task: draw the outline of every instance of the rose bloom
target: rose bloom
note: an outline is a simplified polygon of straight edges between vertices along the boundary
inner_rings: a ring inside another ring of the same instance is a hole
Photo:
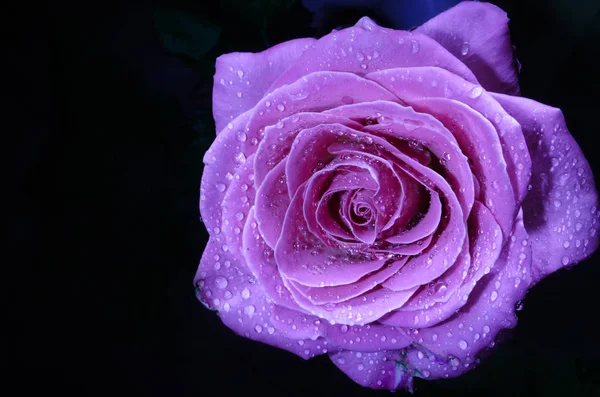
[[[198,298],[237,334],[293,352],[306,359],[323,354],[358,384],[381,389],[411,389],[414,377],[429,379],[455,377],[477,366],[479,353],[493,344],[500,330],[516,326],[515,307],[530,288],[550,273],[588,257],[598,247],[597,195],[590,166],[568,131],[561,110],[519,96],[516,63],[509,37],[507,16],[501,9],[486,3],[464,2],[432,19],[412,32],[382,28],[365,16],[352,28],[335,31],[320,39],[301,39],[285,42],[260,53],[229,53],[217,59],[212,109],[219,134],[205,155],[199,207],[210,237],[194,281]]]

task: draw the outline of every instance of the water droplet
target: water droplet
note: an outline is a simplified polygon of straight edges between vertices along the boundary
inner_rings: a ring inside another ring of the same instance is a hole
[[[357,52],[356,55],[356,59],[360,62],[361,62],[365,59],[364,55],[360,52]]]
[[[221,192],[225,191],[226,187],[226,185],[222,183],[217,183],[216,185],[216,189],[220,192]]]
[[[463,43],[460,50],[462,55],[465,56],[468,54],[469,50],[469,43],[465,42],[463,42]]]
[[[277,106],[277,110],[282,111],[286,110],[285,109],[285,106],[282,104],[278,104]]]
[[[458,343],[459,348],[463,350],[467,350],[466,349],[468,346],[467,342],[463,340],[460,340]]]
[[[358,370],[360,371],[364,370],[364,365],[361,363],[359,363],[357,367]]]
[[[489,326],[485,325],[483,328],[483,332],[486,334],[487,334],[491,331],[490,330]]]
[[[251,305],[250,305],[246,307],[245,306],[244,313],[247,315],[251,317],[255,312],[255,307]]]
[[[414,40],[411,40],[411,50],[412,54],[414,54],[418,53],[419,49],[419,45],[418,41]]]
[[[256,325],[255,328],[254,328],[257,333],[261,333],[262,331],[263,330],[261,325]]]
[[[247,288],[245,288],[243,289],[241,294],[243,299],[249,299],[250,295],[250,290]]]
[[[221,289],[225,289],[227,287],[228,283],[227,279],[224,277],[218,277],[215,279],[215,283],[217,287]]]
[[[524,306],[522,301],[518,300],[520,301],[517,301],[515,305],[515,309],[516,311],[520,311],[522,310]]]
[[[562,259],[562,264],[564,265],[568,265],[569,261],[569,258],[567,256],[563,256]]]
[[[276,330],[272,327],[268,327],[267,332],[268,330],[268,333],[272,335],[275,331]]]
[[[238,98],[242,98],[243,95],[241,91],[238,91],[236,94],[236,95]]]
[[[241,70],[239,70],[238,69],[237,74],[239,77],[240,78],[242,78],[244,74],[245,73]]]
[[[491,301],[495,301],[497,299],[498,295],[499,294],[495,291],[494,290],[491,294],[491,298],[490,296]]]
[[[469,97],[474,99],[478,97],[482,94],[483,90],[481,86],[476,86],[470,90],[468,95]]]
[[[348,326],[344,324],[345,325],[341,325],[340,327],[340,331],[343,333],[346,333],[348,330]]]
[[[223,309],[226,311],[224,312],[228,312],[230,309],[230,305],[229,303],[225,303],[223,306]]]
[[[244,214],[241,212],[237,212],[235,216],[238,221],[242,221],[244,218]]]

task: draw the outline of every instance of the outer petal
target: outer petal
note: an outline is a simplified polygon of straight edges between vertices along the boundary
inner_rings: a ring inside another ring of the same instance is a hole
[[[517,320],[515,313],[515,304],[524,297],[528,288],[532,285],[531,270],[531,246],[528,241],[521,217],[515,224],[513,236],[506,245],[501,256],[491,272],[480,281],[469,297],[469,303],[450,319],[433,327],[424,328],[413,334],[416,343],[408,350],[405,365],[419,370],[423,377],[433,379],[458,376],[474,367],[478,354],[492,343],[494,339],[502,329],[515,327]]]
[[[480,83],[486,90],[515,95],[519,94],[519,89],[515,58],[510,40],[510,34],[507,15],[503,10],[493,4],[470,1],[465,1],[438,15],[415,30],[434,39],[465,64],[473,72]]]
[[[335,365],[353,380],[357,383],[363,386],[375,389],[386,389],[390,390],[403,389],[412,390],[413,379],[411,374],[404,371],[404,367],[400,367],[398,364],[402,358],[399,350],[383,351],[367,353],[355,352],[348,350],[330,354],[330,358]]]
[[[572,265],[590,256],[598,246],[599,228],[598,196],[591,169],[581,150],[567,129],[563,115],[560,109],[547,106],[526,98],[494,94],[494,96],[509,113],[519,121],[522,127],[532,159],[532,169],[531,188],[523,204],[526,230],[532,238],[534,259],[533,266],[535,282],[564,266]]]
[[[309,38],[304,38],[285,42],[270,48],[260,53],[232,53],[223,55],[217,58],[213,92],[213,113],[217,131],[220,131],[237,116],[253,107],[264,95],[276,78],[293,65],[303,52],[316,40]]]
[[[494,127],[498,133],[516,199],[520,204],[527,193],[527,187],[531,171],[531,161],[520,126],[516,120],[508,114],[494,98],[480,86],[474,85],[443,69],[435,67],[423,67],[421,68],[398,68],[368,74],[367,78],[376,81],[403,100],[411,104],[413,100],[434,97],[454,99],[467,105],[482,114]]]
[[[462,77],[467,80],[476,83],[477,81],[472,72],[461,62],[452,55],[441,45],[424,34],[388,29],[380,27],[367,17],[363,17],[357,22],[356,26],[339,31],[335,31],[321,38],[298,59],[294,66],[280,76],[273,84],[269,91],[293,82],[309,73],[319,71],[341,71],[361,75],[374,71],[398,67],[431,66],[436,65]]]
[[[207,308],[217,311],[223,323],[237,334],[264,343],[292,352],[304,358],[309,358],[325,352],[316,347],[321,345],[321,341],[308,339],[301,347],[295,340],[287,338],[277,331],[271,322],[271,314],[275,305],[265,298],[262,284],[256,282],[252,274],[242,260],[228,251],[223,251],[218,237],[210,239],[202,257],[198,271],[194,279],[197,297]]]

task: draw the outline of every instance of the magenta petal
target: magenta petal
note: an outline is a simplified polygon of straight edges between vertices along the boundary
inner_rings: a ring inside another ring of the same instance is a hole
[[[402,66],[408,67],[437,65],[472,82],[477,82],[470,70],[461,62],[438,43],[426,35],[414,32],[400,31],[383,28],[375,24],[371,19],[364,17],[353,27],[333,32],[319,39],[311,48],[307,49],[294,66],[280,76],[275,82],[270,90],[295,81],[312,72],[321,71],[341,71],[361,75],[377,70],[382,70]]]
[[[286,158],[274,167],[266,176],[262,184],[256,193],[256,217],[262,237],[271,248],[275,247],[280,236],[284,218],[290,203],[290,200],[287,188],[285,171],[287,160]]]
[[[331,303],[339,303],[358,296],[372,289],[384,281],[400,269],[406,263],[407,257],[388,264],[384,266],[379,270],[365,276],[354,283],[347,285],[343,285],[331,287],[308,287],[293,281],[291,283],[294,287],[311,301],[314,305],[321,305]]]
[[[507,111],[521,123],[533,163],[531,183],[531,189],[523,204],[526,229],[532,239],[534,280],[538,281],[547,275],[565,266],[575,264],[591,255],[598,246],[599,228],[598,196],[590,167],[577,143],[569,133],[562,113],[559,109],[547,106],[526,98],[494,94],[494,96]]]
[[[493,4],[470,1],[465,1],[431,19],[415,30],[434,39],[465,64],[475,75],[480,83],[486,90],[515,95],[519,94],[519,89],[515,58],[510,40],[510,34],[506,12]]]
[[[296,193],[291,202],[285,217],[281,236],[275,248],[275,257],[282,276],[308,286],[340,285],[353,283],[365,275],[381,268],[386,260],[380,259],[370,260],[350,258],[344,251],[326,247],[314,236],[308,233],[306,222],[303,211],[303,197],[305,186],[304,184]]]
[[[284,285],[276,264],[273,251],[261,236],[255,217],[255,207],[249,211],[248,218],[243,233],[243,241],[242,250],[247,266],[262,287],[267,297],[271,299],[274,303],[294,310],[302,310],[293,299],[290,293]],[[220,266],[228,267],[220,262]]]
[[[480,352],[487,348],[502,329],[511,328],[516,325],[515,306],[525,295],[532,282],[531,275],[531,246],[527,242],[528,237],[523,226],[522,217],[515,224],[513,235],[514,239],[508,242],[494,268],[486,277],[479,282],[469,298],[469,302],[458,313],[448,320],[438,325],[421,329],[418,335],[419,343],[409,350],[405,362],[410,368],[416,368],[429,379],[456,377],[473,368]]]
[[[259,53],[231,53],[223,55],[217,58],[214,78],[213,97],[213,113],[217,131],[220,131],[237,116],[250,109],[261,99],[278,76],[291,67],[305,50],[317,40],[306,38],[284,42]]]
[[[249,269],[244,265],[244,260],[221,248],[222,242],[216,237],[212,237],[209,241],[201,260],[194,282],[197,297],[207,308],[217,311],[219,316],[225,325],[239,335],[292,352],[304,358],[312,357],[325,353],[318,348],[321,342],[308,340],[301,347],[296,340],[287,338],[277,331],[271,321],[270,314],[274,306],[265,296],[262,285],[256,281]]]
[[[472,84],[443,69],[435,67],[424,67],[422,68],[398,68],[372,73],[365,77],[377,82],[410,104],[414,100],[420,100],[424,98],[448,98],[462,102],[477,111],[490,121],[498,133],[507,167],[517,202],[521,203],[527,192],[527,188],[531,171],[531,161],[520,125],[514,118],[510,116],[494,98],[480,86]]]

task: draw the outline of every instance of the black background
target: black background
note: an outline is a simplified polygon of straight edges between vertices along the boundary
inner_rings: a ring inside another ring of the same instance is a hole
[[[212,66],[217,55],[232,51],[258,51],[294,37],[319,36],[336,27],[352,24],[365,13],[389,27],[386,17],[365,9],[340,11],[317,28],[311,26],[311,15],[298,1],[252,14],[244,7],[253,1],[226,0],[212,3],[175,1],[168,6],[211,20],[222,29],[218,43],[198,61],[166,54],[153,23],[153,6],[150,2],[112,4],[107,2],[56,3],[46,10],[33,7],[6,13],[5,19],[21,26],[7,34],[12,42],[3,51],[11,69],[4,77],[7,179],[17,187],[6,188],[9,241],[4,278],[17,316],[4,318],[14,331],[9,340],[6,368],[15,387],[9,395],[77,395],[194,396],[207,395],[388,395],[355,385],[324,356],[306,361],[286,352],[236,336],[195,299],[192,282],[207,237],[197,206],[203,154],[215,136],[211,113]],[[600,396],[600,344],[597,338],[600,268],[600,252],[574,268],[555,273],[529,292],[516,329],[480,367],[457,379],[416,383],[418,396],[481,395],[545,396],[550,395]],[[523,95],[563,109],[571,131],[591,163],[598,180],[600,165],[596,142],[600,84],[597,75],[600,52],[600,6],[588,0],[517,0],[494,2],[509,12],[513,42],[522,65],[521,86]]]

